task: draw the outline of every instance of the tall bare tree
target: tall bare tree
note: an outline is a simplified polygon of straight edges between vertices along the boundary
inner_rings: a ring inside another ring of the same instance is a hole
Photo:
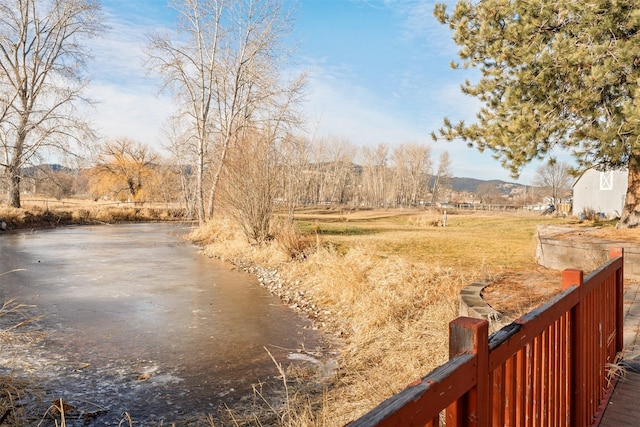
[[[292,130],[296,128],[298,121],[293,107],[298,99],[299,90],[294,83],[288,91],[283,92],[282,98],[268,106],[263,106],[261,116],[264,120],[254,123],[254,127],[245,129],[234,147],[229,150],[229,165],[222,171],[221,188],[222,200],[228,203],[228,211],[242,227],[247,237],[256,244],[263,244],[271,238],[271,220],[279,185],[282,180],[280,176],[286,173],[285,168],[288,164],[284,159],[284,154],[288,154],[287,146],[292,137]],[[296,178],[289,175],[290,180]]]
[[[440,157],[437,171],[433,181],[431,205],[435,206],[440,196],[445,188],[449,185],[451,178],[451,161],[448,152],[444,151]]]
[[[324,193],[320,195],[323,201],[333,204],[343,204],[346,194],[348,185],[352,182],[353,160],[357,151],[356,147],[352,145],[348,139],[333,136],[321,142],[326,148],[326,158],[322,165],[323,177],[323,185]]]
[[[308,187],[308,183],[310,175],[309,170],[310,143],[308,139],[301,137],[292,137],[285,140],[282,146],[283,172],[280,176],[281,181],[280,188],[282,198],[287,207],[288,217],[288,222],[293,223],[295,210],[299,203],[304,199],[310,196],[304,192]]]
[[[365,198],[375,207],[386,206],[388,165],[389,155],[389,145],[381,143],[374,148],[365,146],[362,150],[363,160],[363,189],[365,193]]]
[[[396,198],[398,203],[406,205],[416,205],[419,196],[426,188],[431,170],[431,160],[430,158],[431,150],[429,146],[417,143],[409,143],[396,146],[393,151],[393,159],[395,167]]]
[[[81,93],[86,83],[81,74],[89,54],[82,42],[101,33],[106,29],[102,24],[101,9],[98,2],[89,0],[0,0],[0,152],[2,156],[0,163],[8,183],[8,200],[13,207],[20,207],[20,191],[21,169],[44,149],[68,150],[70,141],[82,142],[94,136],[87,125],[76,112],[77,102],[83,100]]]
[[[571,192],[572,177],[570,174],[570,166],[565,162],[558,162],[553,158],[537,169],[534,179],[534,186],[541,187],[546,196],[550,197],[554,205],[560,203],[562,199],[568,196]]]
[[[410,202],[409,178],[408,167],[410,159],[406,151],[406,147],[403,143],[394,147],[392,151],[391,159],[393,163],[392,174],[392,181],[388,187],[388,188],[392,188],[394,205],[407,206]]]
[[[195,188],[192,170],[197,158],[196,147],[188,141],[189,135],[188,131],[184,128],[185,123],[178,117],[172,117],[166,122],[165,131],[165,135],[168,142],[165,148],[172,154],[169,160],[172,169],[179,182],[182,201],[186,209],[186,216],[192,218],[197,216]]]
[[[280,0],[175,0],[171,5],[179,13],[180,23],[175,37],[165,33],[152,36],[149,43],[147,66],[162,76],[165,88],[173,91],[181,108],[179,113],[190,125],[190,139],[196,145],[196,198],[198,217],[201,224],[213,215],[217,186],[230,149],[241,139],[242,133],[252,121],[261,120],[261,109],[274,97],[278,97],[283,89],[278,83],[278,70],[287,54],[281,42],[292,31],[292,21]],[[204,207],[207,191],[209,203]],[[207,177],[209,188],[204,188]]]
[[[328,149],[324,139],[311,140],[309,159],[309,168],[308,172],[309,178],[307,181],[306,198],[308,202],[318,204],[324,201],[325,188],[326,182],[325,178],[324,165],[330,160],[330,150]]]

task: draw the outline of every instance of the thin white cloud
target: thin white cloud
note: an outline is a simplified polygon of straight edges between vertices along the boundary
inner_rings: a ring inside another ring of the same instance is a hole
[[[448,56],[456,52],[456,46],[452,39],[452,31],[445,25],[440,24],[434,15],[434,11],[436,3],[443,3],[447,4],[447,9],[452,10],[456,2],[455,0],[442,0],[438,1],[428,0],[382,0],[383,6],[400,17],[403,22],[403,27],[400,36],[408,43],[417,44],[425,48],[422,53],[426,56],[443,55]]]
[[[119,16],[106,11],[107,23],[111,30],[103,37],[91,41],[93,60],[88,70],[91,82],[85,93],[95,104],[92,114],[92,119],[99,134],[104,139],[127,137],[142,142],[161,152],[163,144],[161,130],[166,119],[172,112],[171,98],[159,94],[159,81],[148,75],[143,67],[147,34],[158,28],[158,23],[140,16],[132,17]]]
[[[452,167],[457,176],[472,176],[511,181],[508,171],[501,169],[499,163],[491,157],[490,153],[480,153],[461,142],[444,142],[432,143],[430,135],[431,130],[427,122],[417,122],[404,117],[401,112],[385,111],[380,107],[378,95],[362,87],[355,86],[346,74],[334,73],[327,69],[323,69],[312,75],[309,89],[311,94],[306,105],[309,122],[318,127],[310,130],[319,136],[336,135],[345,137],[356,146],[372,145],[383,143],[394,145],[411,142],[431,144],[434,162],[443,151],[448,151],[452,160]],[[456,105],[456,101],[449,100],[450,105]],[[434,121],[434,127],[442,124]],[[487,177],[487,170],[491,170],[491,174]]]
[[[326,69],[317,69],[311,74],[309,85],[309,96],[306,105],[307,114],[311,119],[312,123],[320,118],[319,129],[322,133],[344,135],[354,144],[359,145],[376,144],[380,142],[402,142],[406,138],[416,136],[408,131],[409,126],[393,114],[389,114],[382,109],[378,95],[366,88],[356,85],[348,76],[339,72],[333,73]]]
[[[161,131],[165,119],[172,113],[171,100],[165,96],[159,96],[151,90],[129,89],[117,85],[96,82],[88,90],[88,96],[96,101],[93,120],[101,137],[107,139],[126,137],[145,143],[160,151],[163,144]]]

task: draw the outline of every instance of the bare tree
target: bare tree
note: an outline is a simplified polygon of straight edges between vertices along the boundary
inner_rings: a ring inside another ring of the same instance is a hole
[[[477,193],[480,197],[482,203],[487,204],[498,204],[502,202],[504,198],[499,189],[495,181],[487,181],[478,185],[477,189]]]
[[[325,175],[324,166],[329,160],[330,156],[330,152],[324,139],[311,140],[308,172],[309,178],[307,181],[306,198],[309,202],[317,204],[321,203],[324,199],[326,182]]]
[[[283,92],[283,99],[263,109],[263,120],[252,128],[245,129],[240,140],[229,151],[229,166],[224,169],[221,184],[223,198],[228,204],[230,213],[242,227],[247,237],[256,244],[262,244],[271,239],[271,222],[273,209],[281,180],[280,176],[285,173],[285,161],[282,155],[288,153],[284,148],[292,137],[292,131],[298,123],[294,107],[299,92],[294,86],[288,91]]]
[[[439,160],[438,169],[434,178],[432,189],[432,196],[431,203],[434,207],[437,201],[444,189],[448,187],[451,179],[451,163],[448,152],[444,151],[441,155]]]
[[[308,181],[310,176],[309,169],[309,163],[310,149],[309,142],[306,138],[298,137],[292,137],[285,140],[281,149],[283,162],[280,189],[283,202],[286,203],[288,215],[288,221],[293,224],[295,210],[302,200],[308,197],[304,190],[308,188]]]
[[[353,169],[353,162],[356,152],[356,148],[346,138],[332,137],[324,141],[326,152],[326,160],[322,165],[324,193],[321,195],[321,199],[329,203],[343,204],[345,200],[348,185],[352,181],[351,173]]]
[[[225,168],[221,182],[221,191],[222,199],[228,206],[227,210],[238,224],[242,226],[244,233],[251,242],[261,244],[271,239],[271,221],[277,184],[276,179],[280,162],[278,151],[267,133],[248,131],[243,134],[242,144],[243,150],[232,150],[228,157],[229,167]],[[252,161],[246,162],[245,155],[251,156]]]
[[[396,189],[396,199],[398,203],[409,206],[417,204],[419,194],[423,193],[426,188],[431,170],[430,147],[426,145],[415,143],[397,145],[393,151],[393,159],[395,166],[394,180]]]
[[[389,145],[380,143],[375,148],[363,147],[362,152],[364,160],[363,165],[363,185],[367,200],[375,207],[386,206],[388,165],[389,149]]]
[[[34,177],[36,180],[36,192],[39,194],[43,194],[55,197],[57,199],[69,196],[73,193],[75,181],[76,181],[73,171],[62,168],[58,168],[51,165],[43,165],[35,169]]]
[[[197,164],[196,159],[197,158],[196,147],[188,142],[189,136],[189,131],[182,126],[186,124],[177,117],[172,117],[167,121],[165,131],[166,137],[169,143],[164,147],[172,154],[169,163],[174,174],[178,178],[182,200],[186,210],[186,216],[192,218],[197,216],[196,199],[195,195],[196,193],[193,176],[193,165]]]
[[[392,176],[392,181],[388,187],[393,189],[394,196],[393,198],[395,206],[400,205],[406,206],[410,203],[409,188],[409,179],[408,166],[410,162],[410,159],[406,151],[406,146],[402,144],[394,147],[391,158],[393,163]]]
[[[44,149],[68,150],[70,141],[83,142],[93,137],[86,123],[80,119],[76,109],[78,101],[82,101],[81,92],[87,82],[80,76],[89,54],[81,43],[86,39],[99,35],[104,31],[99,3],[89,0],[0,0],[0,148],[2,156],[0,162],[8,183],[8,196],[10,204],[15,207],[20,207],[20,191],[21,169]]]
[[[569,165],[565,162],[558,162],[553,158],[537,169],[534,179],[534,185],[541,188],[545,195],[551,198],[553,204],[556,205],[563,199],[571,194],[571,188],[572,178]]]
[[[273,98],[277,98],[283,90],[278,81],[278,69],[287,53],[281,46],[282,41],[292,30],[291,21],[280,0],[242,0],[230,2],[222,0],[175,0],[172,5],[182,18],[174,41],[169,34],[160,34],[150,37],[147,66],[158,72],[164,79],[164,88],[173,89],[181,109],[179,113],[191,126],[189,140],[196,146],[196,200],[198,217],[201,224],[213,215],[217,186],[230,149],[241,139],[242,133],[251,122],[261,119],[261,109]],[[208,205],[205,209],[205,180],[209,176]]]

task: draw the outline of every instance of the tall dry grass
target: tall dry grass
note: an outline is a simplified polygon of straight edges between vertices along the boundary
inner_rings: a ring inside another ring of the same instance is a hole
[[[304,257],[291,256],[294,238],[288,229],[285,236],[277,235],[273,245],[259,247],[249,245],[239,232],[234,232],[232,223],[210,224],[199,236],[200,243],[205,243],[205,253],[244,264],[257,264],[277,271],[292,294],[304,295],[321,314],[317,320],[328,334],[336,339],[340,348],[339,370],[323,394],[311,405],[303,405],[300,410],[310,415],[296,425],[309,426],[338,426],[348,423],[447,360],[448,352],[448,323],[457,316],[459,291],[474,281],[494,278],[507,270],[534,264],[535,244],[533,237],[540,216],[504,217],[493,215],[482,217],[449,216],[448,227],[435,227],[437,221],[425,215],[368,214],[363,220],[352,214],[348,221],[323,213],[322,217],[309,215],[299,222],[299,238],[304,240]],[[207,241],[208,232],[214,237]]]
[[[327,329],[341,338],[344,343],[339,360],[340,372],[327,396],[328,412],[331,417],[325,425],[342,425],[363,413],[446,360],[447,352],[448,322],[456,317],[458,293],[462,287],[476,278],[474,274],[407,262],[398,256],[381,257],[372,254],[365,246],[354,246],[343,255],[331,248],[321,248],[304,263],[292,264],[281,272],[289,281],[300,280],[306,296],[329,312]]]
[[[111,223],[124,222],[167,221],[181,220],[185,219],[185,212],[183,208],[167,204],[156,204],[150,203],[139,205],[128,203],[98,202],[86,200],[60,200],[43,198],[35,200],[25,200],[21,208],[15,208],[0,202],[0,217],[7,225],[9,229],[16,229],[32,227],[46,227],[71,224]]]
[[[0,425],[15,426],[27,426],[33,424],[23,403],[27,399],[36,399],[41,397],[41,391],[36,384],[31,380],[20,377],[9,371],[0,368]],[[37,321],[40,317],[32,315],[30,311],[31,306],[23,304],[15,298],[11,298],[0,304],[0,346],[38,342],[41,338],[41,334],[31,331],[24,331],[23,327]],[[0,271],[0,276],[10,273]]]

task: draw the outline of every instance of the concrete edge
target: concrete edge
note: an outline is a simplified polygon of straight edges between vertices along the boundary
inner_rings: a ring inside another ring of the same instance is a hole
[[[497,311],[484,301],[482,297],[482,291],[490,284],[482,282],[475,282],[462,289],[459,296],[459,316],[469,317],[473,318],[484,319],[488,321],[492,330],[500,327],[509,322],[503,314]]]
[[[543,226],[538,226],[536,236],[536,260],[538,264],[553,270],[563,270],[569,268],[582,270],[586,273],[596,269],[609,260],[609,248],[618,246],[624,248],[625,279],[640,280],[640,243],[631,241],[617,241],[587,236],[583,236],[579,233],[572,238],[559,238],[558,227],[547,228]]]

